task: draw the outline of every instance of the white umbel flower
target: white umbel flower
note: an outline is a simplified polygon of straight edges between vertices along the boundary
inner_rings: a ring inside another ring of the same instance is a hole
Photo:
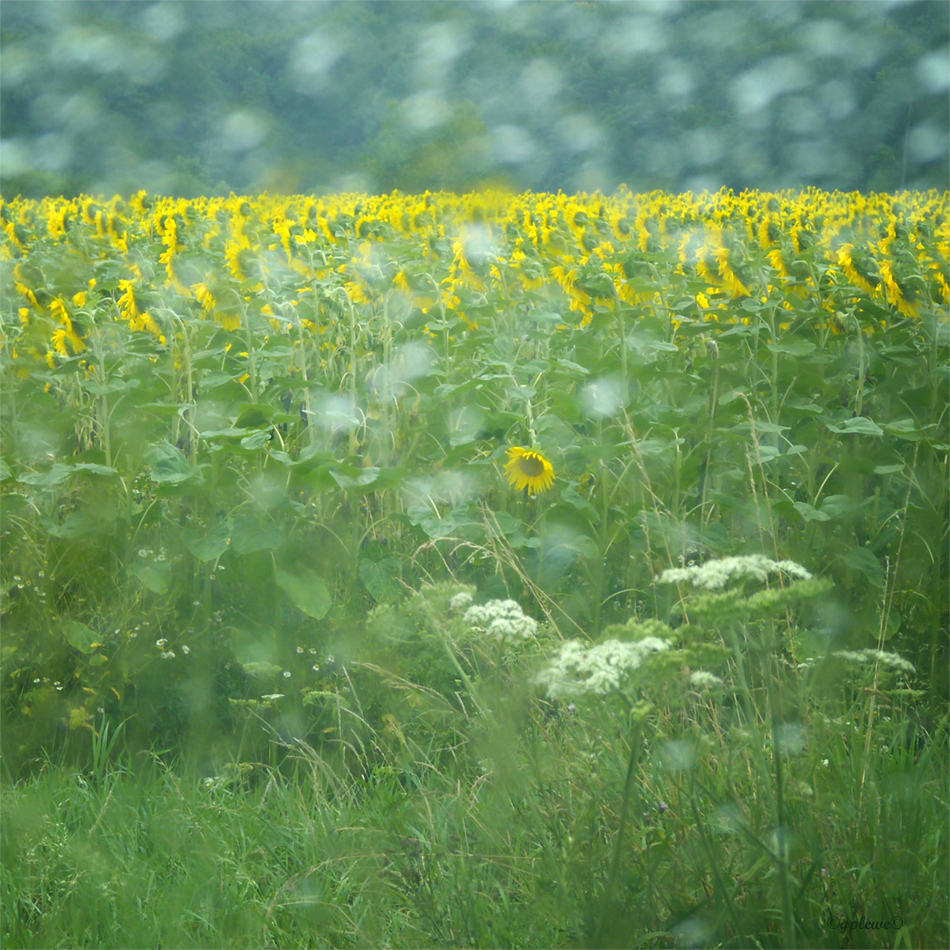
[[[524,614],[520,605],[515,600],[491,600],[484,604],[469,607],[462,619],[474,629],[482,631],[495,638],[504,642],[516,642],[529,639],[537,634],[538,622]]]
[[[659,583],[688,583],[695,587],[711,590],[722,590],[732,580],[747,577],[760,582],[765,582],[769,576],[781,573],[798,580],[810,580],[814,576],[800,565],[790,560],[775,561],[762,555],[750,555],[711,560],[700,566],[668,569],[663,572],[659,578]]]
[[[915,666],[911,662],[896,654],[874,649],[866,649],[858,651],[833,651],[832,655],[851,663],[868,664],[880,663],[881,665],[890,667],[899,671],[912,674],[916,672]]]
[[[696,687],[708,687],[723,685],[723,680],[714,674],[707,671],[698,670],[691,673],[690,678],[690,684]]]
[[[452,611],[460,611],[469,607],[473,600],[472,594],[463,591],[456,594],[450,599],[449,606]]]
[[[612,639],[592,646],[576,640],[568,641],[563,644],[553,664],[537,675],[535,682],[544,688],[552,698],[561,698],[584,693],[606,694],[619,689],[626,675],[631,671],[640,667],[648,654],[669,649],[670,642],[656,637],[646,637],[637,641],[623,641]]]

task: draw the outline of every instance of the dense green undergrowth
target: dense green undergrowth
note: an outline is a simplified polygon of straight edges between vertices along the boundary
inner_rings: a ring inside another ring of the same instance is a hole
[[[2,395],[2,619],[3,945],[12,947],[263,946],[943,946],[947,944],[947,242],[946,195],[826,195],[813,191],[769,196],[339,196],[328,199],[61,201],[4,204]]]

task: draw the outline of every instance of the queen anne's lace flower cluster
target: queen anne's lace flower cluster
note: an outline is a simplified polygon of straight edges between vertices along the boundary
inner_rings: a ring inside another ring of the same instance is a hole
[[[707,671],[698,670],[691,673],[690,678],[690,685],[697,687],[709,687],[723,685],[723,680],[719,677]]]
[[[585,693],[605,694],[619,689],[626,674],[640,667],[648,653],[664,651],[670,647],[669,641],[654,637],[646,637],[636,641],[623,641],[612,639],[592,646],[576,640],[564,642],[553,664],[538,674],[535,681],[554,699]]]
[[[700,566],[668,569],[662,573],[659,579],[660,583],[689,583],[693,586],[709,590],[722,590],[731,580],[747,577],[763,583],[770,576],[781,572],[794,579],[809,580],[814,576],[800,565],[790,560],[775,561],[760,555],[750,555],[711,560]]]
[[[472,595],[468,592],[462,591],[453,596],[450,600],[449,606],[452,611],[459,611],[467,608],[472,603],[473,599]]]
[[[911,662],[896,654],[873,649],[866,649],[858,651],[833,651],[832,655],[852,663],[872,664],[876,663],[893,668],[906,673],[916,673],[915,667]]]
[[[497,639],[506,642],[516,642],[529,639],[537,634],[538,622],[525,615],[517,601],[510,600],[492,600],[482,605],[476,605],[468,608],[463,617],[464,621],[475,629],[480,630]]]

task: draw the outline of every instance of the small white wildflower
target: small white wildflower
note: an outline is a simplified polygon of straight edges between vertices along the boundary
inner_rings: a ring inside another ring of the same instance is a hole
[[[304,652],[304,648],[300,646],[299,645],[296,649],[296,653],[299,654],[303,654]]]
[[[811,579],[813,575],[800,565],[790,560],[774,561],[761,555],[752,555],[711,560],[698,567],[674,568],[665,570],[659,578],[659,583],[688,583],[695,587],[711,590],[723,590],[732,579],[748,577],[760,582],[765,582],[770,576],[781,572],[795,579],[806,580]]]
[[[452,597],[449,603],[450,609],[454,611],[460,611],[465,609],[471,605],[473,598],[471,594],[463,591],[456,594]]]
[[[536,635],[538,628],[538,622],[525,615],[517,601],[509,600],[490,600],[486,604],[469,607],[463,618],[472,628],[482,631],[495,638],[504,642],[514,642],[528,639]]]
[[[284,678],[288,678],[292,676],[290,671],[284,671],[283,674]]]
[[[698,670],[691,673],[690,678],[691,685],[699,687],[708,687],[722,685],[723,682],[721,678],[707,671]]]
[[[279,699],[284,697],[285,694],[278,694],[266,694],[261,696],[261,699],[267,701],[275,701]]]
[[[576,640],[564,642],[553,664],[537,675],[535,682],[543,687],[553,699],[587,692],[603,694],[619,689],[627,673],[640,667],[645,657],[652,652],[660,652],[669,648],[669,641],[654,637],[646,637],[637,641],[621,641],[612,639],[592,646]]]
[[[138,554],[138,556],[142,558],[146,558],[147,557],[149,553],[147,549],[139,549]]]
[[[166,638],[161,638],[155,641],[155,645],[161,649],[164,649],[168,642]]]
[[[868,649],[859,651],[834,651],[832,655],[853,663],[868,664],[878,663],[908,673],[915,673],[916,669],[911,662],[896,654],[873,649]]]
[[[187,655],[188,654],[190,653],[190,648],[186,645],[182,645],[181,649],[183,653]]]
[[[312,670],[316,672],[319,672],[319,668],[320,669],[318,665],[314,664],[312,667]]]
[[[175,658],[176,654],[173,650],[168,650],[170,651],[160,653],[161,659],[170,659]]]

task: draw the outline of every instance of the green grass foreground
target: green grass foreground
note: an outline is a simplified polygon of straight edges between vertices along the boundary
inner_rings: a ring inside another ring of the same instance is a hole
[[[473,768],[453,748],[423,748],[377,736],[378,764],[369,775],[353,775],[300,744],[283,770],[250,764],[205,780],[151,756],[101,763],[96,774],[50,765],[33,778],[3,789],[3,946],[12,948],[341,947],[783,946],[771,776],[760,772],[760,752],[738,730],[708,731],[713,709],[697,707],[681,716],[660,712],[659,735],[704,736],[695,765],[671,771],[668,756],[679,747],[656,738],[643,745],[621,858],[623,870],[612,896],[607,887],[629,753],[628,738],[603,708],[544,719],[535,712],[488,725],[471,720],[468,735],[486,757]],[[941,947],[947,944],[947,763],[944,733],[925,743],[908,742],[903,722],[885,716],[871,730],[857,706],[835,723],[810,722],[809,750],[793,757],[786,801],[795,946],[811,947]],[[862,918],[902,925],[892,930],[843,929]]]
[[[0,432],[2,919],[3,947],[729,947],[948,947],[948,390],[948,194],[835,195],[811,190],[773,194],[468,195],[81,199],[0,202]]]

